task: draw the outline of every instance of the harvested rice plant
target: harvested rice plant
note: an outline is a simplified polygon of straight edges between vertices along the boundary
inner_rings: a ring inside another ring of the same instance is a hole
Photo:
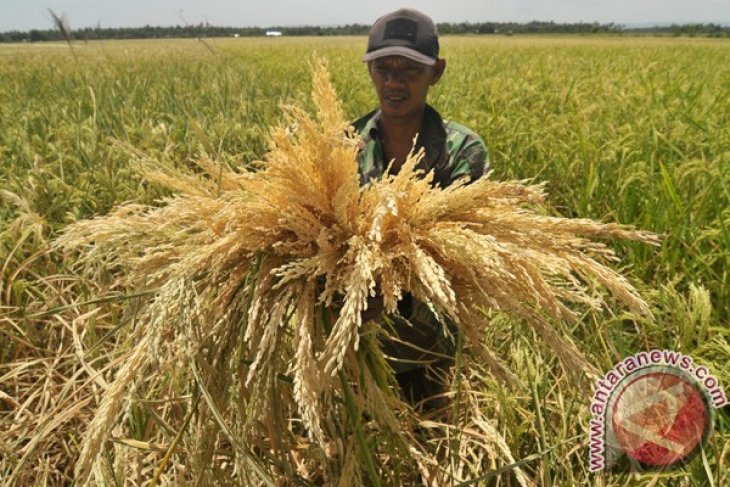
[[[487,141],[493,170],[488,180],[444,191],[432,190],[412,172],[417,153],[397,176],[358,189],[354,144],[343,138],[347,123],[378,104],[360,57],[365,41],[358,38],[113,41],[68,45],[0,45],[0,478],[3,485],[378,485],[725,485],[730,483],[730,417],[718,409],[713,432],[701,454],[670,472],[608,475],[588,472],[588,420],[594,379],[639,350],[668,349],[688,354],[730,389],[729,255],[730,249],[730,42],[719,40],[601,37],[444,38],[447,72],[429,100],[446,117],[472,127]],[[457,349],[447,408],[436,412],[415,411],[402,401],[378,343],[388,324],[359,319],[371,292],[382,292],[387,310],[407,291],[455,324]]]

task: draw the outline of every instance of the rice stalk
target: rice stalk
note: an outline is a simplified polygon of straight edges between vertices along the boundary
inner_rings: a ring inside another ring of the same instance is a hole
[[[365,460],[371,483],[387,473],[388,462],[403,462],[416,477],[436,461],[434,452],[418,445],[413,432],[419,418],[398,397],[380,348],[365,340],[365,330],[377,336],[385,332],[378,323],[362,323],[369,297],[382,293],[386,314],[397,314],[397,302],[408,292],[442,319],[450,319],[463,334],[467,353],[485,357],[497,376],[510,377],[492,353],[483,347],[486,309],[502,310],[531,324],[571,372],[595,373],[573,342],[554,327],[556,321],[577,320],[578,310],[607,306],[606,294],[649,321],[652,313],[632,284],[608,266],[618,258],[600,239],[627,239],[656,245],[657,236],[627,226],[545,216],[541,206],[545,199],[544,186],[480,179],[470,184],[458,183],[444,190],[432,187],[432,176],[415,169],[424,153],[412,152],[399,172],[360,188],[356,160],[358,142],[351,134],[323,62],[314,68],[313,98],[318,111],[316,119],[300,108],[284,107],[284,122],[270,131],[270,149],[257,172],[238,170],[207,160],[201,161],[202,174],[191,174],[168,168],[153,169],[148,160],[140,165],[151,180],[179,191],[157,208],[128,203],[107,216],[71,224],[55,244],[58,249],[78,252],[78,268],[93,279],[112,271],[112,289],[157,289],[136,326],[131,354],[105,394],[84,438],[76,469],[77,483],[86,484],[114,425],[142,382],[152,391],[161,381],[218,388],[204,397],[222,435],[211,440],[217,449],[233,440],[236,474],[257,484],[272,475],[291,476],[296,469],[291,455],[279,454],[283,447],[305,441],[318,453],[310,477],[339,482],[341,473],[350,471],[354,447]],[[384,442],[371,452],[361,429],[368,426],[396,439],[402,433],[408,447],[400,449]],[[483,420],[484,434],[493,437],[491,452],[515,462]],[[207,423],[201,421],[185,435],[200,435]],[[395,409],[393,416],[376,410],[386,405]],[[520,484],[530,485],[529,478],[518,472]],[[354,414],[371,418],[367,426]],[[152,363],[163,373],[149,374]],[[333,443],[341,453],[331,454]]]
[[[78,59],[72,44],[72,32],[67,18],[65,14],[58,16],[54,11],[49,8],[48,10],[52,18],[54,26],[57,28],[64,39],[67,43],[71,51],[75,61],[78,61]]]

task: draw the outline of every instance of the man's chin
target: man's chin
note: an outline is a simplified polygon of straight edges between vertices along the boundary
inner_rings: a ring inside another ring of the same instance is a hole
[[[384,103],[386,104],[381,104],[381,111],[384,116],[395,119],[408,119],[414,117],[419,116],[421,111],[405,105],[401,106],[394,106],[388,103]]]

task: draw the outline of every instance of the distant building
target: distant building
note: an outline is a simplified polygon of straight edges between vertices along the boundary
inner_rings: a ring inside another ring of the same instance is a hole
[[[265,35],[268,37],[277,37],[282,36],[282,32],[278,31],[266,31]]]

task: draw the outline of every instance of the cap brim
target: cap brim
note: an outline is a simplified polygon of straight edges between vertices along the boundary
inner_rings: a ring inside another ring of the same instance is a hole
[[[430,66],[436,65],[436,59],[427,56],[413,49],[403,46],[389,46],[365,54],[362,59],[363,62],[371,61],[380,58],[390,56],[402,56],[423,64]]]

